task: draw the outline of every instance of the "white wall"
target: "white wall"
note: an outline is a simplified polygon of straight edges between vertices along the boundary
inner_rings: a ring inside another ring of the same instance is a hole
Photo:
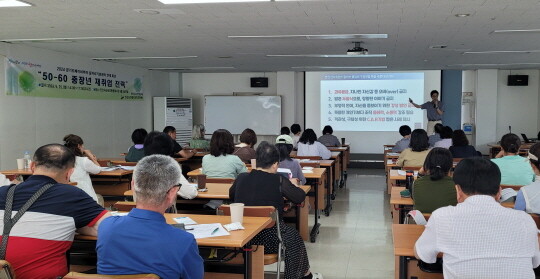
[[[50,143],[61,143],[64,135],[71,133],[81,136],[85,142],[85,147],[93,151],[97,157],[119,157],[119,153],[125,152],[132,143],[130,138],[132,130],[139,128],[152,129],[152,96],[169,96],[169,77],[166,73],[135,68],[144,71],[144,101],[136,101],[89,100],[9,96],[5,95],[5,69],[2,65],[0,69],[0,169],[7,169],[16,168],[16,158],[21,158],[26,150],[32,152],[38,147]],[[0,43],[0,56],[5,56],[9,50],[16,49],[18,54],[25,53],[46,56],[59,62],[70,59],[86,59],[84,58],[36,48],[19,45],[13,46]],[[126,69],[132,69],[136,67],[125,66]]]
[[[294,123],[303,123],[303,115],[304,111],[303,98],[303,73],[287,72],[273,72],[267,73],[250,72],[246,73],[183,73],[181,78],[183,87],[182,97],[193,98],[194,116],[194,124],[200,123],[204,123],[204,95],[232,95],[233,92],[261,92],[265,95],[280,95],[282,98],[282,125],[289,126]],[[250,78],[264,76],[269,77],[269,84],[268,88],[250,88]],[[262,140],[273,141],[276,136],[257,136],[260,143]],[[242,111],[242,107],[230,108]],[[207,131],[209,134],[213,131]]]
[[[489,148],[487,144],[498,142],[504,134],[509,132],[508,126],[512,126],[512,132],[518,134],[525,133],[531,137],[535,137],[540,127],[538,119],[540,112],[539,108],[540,102],[539,70],[512,70],[511,74],[520,74],[529,75],[529,86],[507,86],[507,77],[510,73],[510,70],[482,69],[484,70],[468,71],[464,71],[464,80],[463,91],[470,91],[474,92],[476,99],[476,120],[475,145],[478,150],[487,155]]]
[[[509,132],[509,126],[513,127],[511,131],[521,137],[520,133],[524,133],[530,137],[536,137],[538,130],[538,122],[539,82],[539,70],[498,70],[497,115],[497,138],[499,139],[505,134]],[[529,75],[529,80],[528,86],[507,86],[507,76],[511,74],[514,75]]]

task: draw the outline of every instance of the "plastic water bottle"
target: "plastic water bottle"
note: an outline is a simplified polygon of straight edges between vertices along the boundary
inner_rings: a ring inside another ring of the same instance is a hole
[[[409,191],[412,197],[413,192],[414,176],[414,172],[409,170],[409,171],[406,172],[406,187]]]
[[[28,151],[25,151],[24,158],[23,156],[24,160],[24,168],[26,169],[30,168],[30,163],[31,159],[30,155]]]

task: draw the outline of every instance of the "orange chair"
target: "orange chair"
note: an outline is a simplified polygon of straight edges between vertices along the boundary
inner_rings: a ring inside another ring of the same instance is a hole
[[[281,278],[280,277],[280,267],[282,259],[283,251],[286,249],[284,248],[281,233],[278,213],[276,209],[272,206],[244,206],[244,216],[257,217],[271,217],[272,221],[264,228],[267,229],[276,226],[277,230],[277,234],[279,242],[278,247],[278,254],[264,254],[264,264],[267,265],[277,263],[277,279]],[[217,210],[218,214],[230,216],[230,205],[221,205]]]

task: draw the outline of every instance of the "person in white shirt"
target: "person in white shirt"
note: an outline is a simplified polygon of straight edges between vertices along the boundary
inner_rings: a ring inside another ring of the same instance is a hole
[[[174,143],[170,136],[164,133],[156,131],[152,131],[146,136],[144,144],[145,150],[145,156],[157,154],[170,156],[174,148]],[[188,181],[182,174],[180,180],[181,187],[177,193],[179,196],[185,199],[193,199],[198,195],[197,185],[191,184]]]
[[[297,156],[318,156],[325,160],[329,159],[331,157],[331,153],[329,149],[321,143],[317,141],[317,137],[313,129],[306,129],[301,136],[297,146],[298,150],[297,152]]]
[[[4,186],[12,184],[11,183],[11,181],[10,180],[6,178],[6,176],[0,173],[0,186]]]
[[[295,151],[297,148],[297,144],[300,138],[302,130],[301,131],[301,126],[298,124],[294,124],[292,125],[290,130],[293,135],[292,137],[293,139],[293,147]]]
[[[453,132],[452,128],[448,126],[444,126],[441,130],[440,135],[441,139],[435,143],[433,147],[439,147],[449,149],[452,145],[452,138]]]
[[[84,149],[84,143],[81,137],[73,134],[69,134],[64,137],[64,145],[74,153],[76,157],[74,171],[70,177],[70,182],[77,182],[76,186],[84,191],[97,202],[99,202],[97,195],[94,190],[90,176],[90,174],[96,174],[101,172],[101,168],[95,155],[90,150]]]
[[[540,257],[537,227],[531,216],[524,212],[504,207],[499,204],[501,174],[497,165],[490,161],[479,157],[463,159],[456,168],[453,177],[456,186],[458,205],[439,208],[432,213],[423,233],[415,244],[415,254],[417,258],[427,263],[435,263],[439,253],[443,253],[443,268],[444,278],[458,278],[462,279],[471,278],[501,279],[514,278],[536,278],[533,269],[540,265]]]

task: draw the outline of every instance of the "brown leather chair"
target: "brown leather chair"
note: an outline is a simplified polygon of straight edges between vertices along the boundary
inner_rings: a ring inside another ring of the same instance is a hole
[[[158,275],[154,274],[143,274],[121,275],[111,275],[91,274],[87,274],[75,272],[71,272],[69,273],[62,278],[65,279],[157,279],[161,278]]]
[[[134,208],[136,207],[136,203],[132,201],[118,201],[120,202],[116,202],[113,206],[113,208],[115,208],[119,211],[125,211],[129,212],[130,211]]]
[[[283,245],[279,221],[278,211],[272,206],[245,206],[243,215],[253,217],[271,217],[272,221],[264,228],[266,229],[271,228],[275,226],[277,227],[279,243],[278,254],[264,254],[264,264],[267,265],[277,263],[277,279],[281,278],[280,277],[280,269],[282,258],[283,251],[285,248]],[[217,210],[218,214],[230,216],[230,205],[221,205]]]
[[[2,260],[0,260],[0,279],[14,279],[16,278],[14,273],[12,270],[11,265],[8,261]]]

